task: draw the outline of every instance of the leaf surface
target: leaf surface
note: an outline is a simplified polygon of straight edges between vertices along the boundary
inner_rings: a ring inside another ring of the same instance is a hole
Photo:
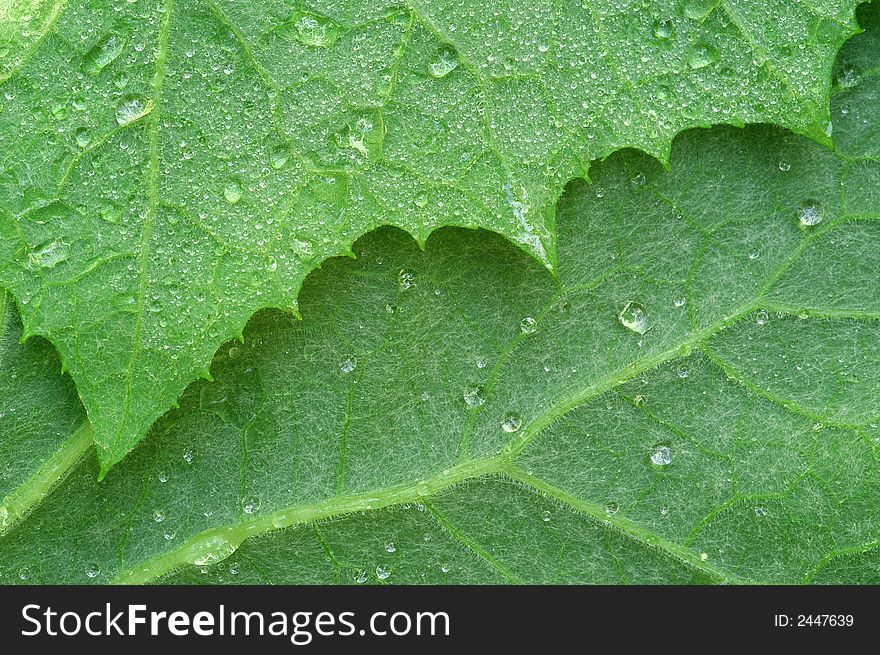
[[[853,0],[802,3],[723,0],[584,2],[580,0],[427,2],[178,0],[121,2],[15,0],[0,17],[9,47],[0,69],[4,98],[0,121],[0,282],[17,297],[26,335],[42,335],[56,345],[79,390],[96,434],[103,473],[123,457],[209,363],[219,345],[239,334],[251,314],[264,307],[295,308],[302,279],[327,257],[348,253],[355,238],[383,224],[400,226],[423,242],[434,229],[446,225],[487,228],[506,236],[551,268],[556,262],[555,203],[566,181],[586,175],[589,162],[626,146],[666,159],[673,135],[688,127],[718,123],[771,122],[827,142],[829,71],[835,52],[856,29]]]
[[[843,52],[836,76],[858,69],[858,83],[840,89],[833,103],[837,152],[769,126],[687,132],[675,141],[670,173],[642,154],[621,152],[595,168],[593,186],[574,182],[559,204],[559,277],[494,234],[456,229],[438,230],[423,253],[405,233],[387,227],[357,241],[358,260],[334,259],[307,280],[302,295],[303,322],[280,312],[262,312],[250,322],[244,342],[224,345],[213,362],[214,382],[195,382],[134,453],[98,485],[94,460],[83,459],[48,498],[8,526],[0,541],[0,582],[77,582],[478,583],[487,582],[879,582],[880,381],[880,215],[877,100],[880,90],[877,8],[870,9],[871,29]],[[21,427],[3,432],[4,442],[27,438]],[[37,467],[44,457],[36,451],[26,457]]]

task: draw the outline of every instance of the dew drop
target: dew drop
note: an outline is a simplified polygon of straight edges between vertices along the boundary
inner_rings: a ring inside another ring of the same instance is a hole
[[[98,564],[93,563],[88,565],[85,572],[88,578],[97,578],[100,574],[101,570]]]
[[[545,522],[549,522],[551,519],[551,513],[548,511],[544,511],[542,515],[542,520]]]
[[[52,269],[69,258],[70,252],[68,244],[61,239],[48,242],[34,248],[29,255],[29,260],[32,268]]]
[[[482,386],[476,385],[471,385],[466,387],[463,393],[464,400],[468,407],[477,407],[482,405],[485,403],[484,390]]]
[[[754,510],[755,514],[759,517],[763,517],[767,515],[767,510],[763,507],[755,507]]]
[[[364,584],[368,578],[368,573],[364,570],[360,570],[355,579],[356,584]]]
[[[157,509],[153,514],[153,518],[154,522],[159,523],[163,523],[166,519],[165,513]]]
[[[269,160],[271,167],[276,170],[281,170],[285,166],[289,159],[289,151],[283,145],[270,150]]]
[[[676,308],[680,308],[685,306],[686,302],[686,298],[682,297],[681,297],[674,300],[674,305]]]
[[[74,135],[75,140],[78,146],[83,149],[88,147],[91,141],[90,130],[86,127],[80,127],[75,130]]]
[[[258,513],[261,507],[261,500],[259,497],[251,495],[252,496],[247,496],[242,499],[241,504],[243,511],[247,514],[253,514]]]
[[[686,368],[680,368],[677,372],[678,377],[682,379],[687,379],[689,376],[689,370]]]
[[[758,259],[760,255],[757,251],[750,251],[748,254],[748,259],[753,261],[754,260]]]
[[[502,429],[506,432],[511,433],[517,432],[522,427],[522,418],[517,414],[509,411],[504,417],[501,424]]]
[[[719,0],[686,0],[684,8],[684,12],[686,17],[693,20],[703,20],[716,8],[719,3]]]
[[[355,370],[356,366],[356,361],[352,358],[348,358],[341,362],[339,366],[341,371],[346,374],[350,373]]]
[[[619,509],[619,505],[615,502],[611,502],[605,505],[605,509],[606,515],[610,516],[618,513]]]
[[[339,38],[341,30],[339,25],[330,19],[314,14],[301,14],[294,24],[297,38],[300,42],[307,46],[327,48],[333,46]]]
[[[225,560],[235,552],[238,546],[227,538],[219,535],[215,535],[210,537],[198,545],[196,550],[190,558],[190,563],[196,566],[209,566]]]
[[[27,567],[23,567],[19,569],[18,574],[19,579],[23,580],[28,580],[31,576],[31,570]]]
[[[755,314],[757,326],[762,326],[766,325],[769,319],[769,313],[765,310],[760,310]]]
[[[660,19],[655,21],[652,28],[652,32],[654,37],[659,40],[668,40],[673,34],[674,29],[671,21],[667,19]]]
[[[533,317],[529,316],[521,320],[520,326],[522,333],[527,335],[536,333],[537,327],[537,321]]]
[[[791,164],[788,162],[784,160],[780,160],[778,164],[778,167],[781,172],[787,172],[791,170]]]
[[[112,224],[118,224],[122,217],[122,209],[111,203],[103,203],[99,209],[99,214],[102,220]]]
[[[83,70],[89,75],[95,76],[116,60],[122,52],[126,44],[127,39],[122,35],[110,33],[98,41],[83,57]]]
[[[858,85],[860,80],[858,73],[853,69],[850,68],[843,71],[843,72],[838,79],[838,83],[840,87],[845,89],[852,88]]]
[[[152,112],[153,104],[152,100],[147,100],[141,96],[130,94],[122,97],[116,109],[115,116],[117,123],[121,126],[126,125]]]
[[[417,193],[413,200],[414,205],[419,208],[423,208],[427,206],[429,199],[429,193],[422,191]]]
[[[663,446],[658,446],[651,452],[650,458],[652,463],[658,466],[667,466],[672,462],[673,456],[672,451],[668,446],[662,445]]]
[[[391,554],[395,553],[397,549],[394,543],[393,542],[389,542],[385,547],[386,553],[387,551],[390,555]]]
[[[652,328],[651,321],[644,307],[638,303],[630,301],[623,308],[618,316],[619,322],[626,328],[640,335],[644,334]]]
[[[383,580],[387,579],[391,575],[390,571],[388,567],[384,565],[377,565],[375,572],[378,579]]]
[[[450,570],[450,566],[447,564],[443,564],[440,568],[443,573],[449,573]]]
[[[238,181],[234,180],[226,184],[223,191],[226,201],[231,204],[235,204],[238,203],[242,195],[242,186]]]
[[[817,205],[813,204],[808,204],[801,208],[799,215],[799,221],[802,226],[809,227],[814,226],[822,222],[823,218]]]
[[[701,561],[703,561],[704,562],[708,560],[708,554],[704,552],[701,552],[699,556]]]
[[[160,472],[158,476],[158,479],[160,483],[165,483],[167,482],[169,478],[166,472]]]
[[[444,46],[437,50],[436,56],[434,60],[429,66],[429,73],[436,78],[444,78],[457,68],[459,64],[458,54],[452,47]]]
[[[176,532],[172,531],[166,531],[163,535],[163,536],[166,541],[170,541],[174,539],[176,536]]]
[[[192,449],[188,449],[183,453],[183,458],[187,464],[191,464],[194,458],[194,453]]]
[[[718,58],[717,52],[709,46],[704,44],[699,44],[694,47],[689,56],[687,62],[689,67],[694,70],[699,70],[707,67],[715,63]]]
[[[414,274],[404,269],[401,269],[398,274],[398,286],[401,291],[405,291],[410,289],[415,286],[415,278]]]

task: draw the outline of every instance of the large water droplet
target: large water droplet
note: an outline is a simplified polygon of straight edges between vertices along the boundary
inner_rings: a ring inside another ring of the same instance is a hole
[[[403,291],[409,290],[415,286],[415,278],[414,274],[404,269],[401,269],[398,274],[398,285],[400,290]]]
[[[271,167],[276,170],[281,170],[286,164],[289,159],[289,153],[288,149],[282,146],[278,146],[270,151],[269,159]]]
[[[152,100],[148,100],[141,96],[129,94],[123,97],[119,102],[116,109],[115,115],[117,123],[121,126],[126,125],[152,112],[153,104]]]
[[[686,0],[684,8],[684,12],[686,17],[693,20],[704,20],[718,5],[721,0]]]
[[[756,322],[758,326],[765,326],[769,319],[769,313],[765,310],[759,310],[756,314]]]
[[[347,358],[340,363],[340,370],[344,373],[348,374],[354,371],[356,367],[356,361],[352,358]]]
[[[533,317],[529,316],[521,320],[520,327],[523,334],[534,334],[537,329],[537,321]]]
[[[215,564],[226,559],[236,551],[237,545],[221,535],[215,535],[200,543],[190,559],[190,563],[197,566],[205,566]]]
[[[715,63],[718,59],[718,55],[714,48],[705,44],[696,44],[688,57],[687,63],[689,67],[694,70],[698,70],[709,66]]]
[[[429,66],[429,73],[436,78],[444,78],[450,73],[458,67],[459,63],[458,55],[454,48],[447,46],[443,46],[437,50],[434,60]]]
[[[823,219],[821,212],[818,206],[814,204],[808,204],[800,209],[799,216],[799,221],[802,226],[809,227],[819,224]]]
[[[41,245],[34,248],[29,255],[29,261],[32,268],[52,269],[69,258],[70,253],[70,249],[67,243],[59,239]]]
[[[260,511],[261,505],[261,500],[258,496],[250,495],[244,497],[241,502],[242,509],[247,514],[254,514]]]
[[[551,513],[548,511],[544,511],[542,515],[542,520],[545,522],[549,522],[551,519]]]
[[[619,322],[628,329],[638,334],[642,335],[651,329],[652,324],[647,312],[643,306],[630,300],[623,308],[618,316]]]
[[[652,29],[652,32],[655,38],[659,40],[667,40],[673,35],[674,29],[672,22],[667,19],[661,19],[654,22]]]
[[[154,522],[158,523],[162,523],[166,520],[166,516],[164,512],[157,509],[153,514],[153,518]]]
[[[294,23],[297,39],[303,44],[308,46],[328,48],[334,45],[340,36],[341,30],[340,26],[331,19],[314,14],[306,13],[299,16]]]
[[[87,566],[85,572],[88,578],[95,578],[99,576],[101,571],[99,564],[92,563]]]
[[[673,457],[672,450],[668,446],[662,445],[656,447],[651,453],[650,458],[652,463],[658,466],[666,466],[671,464]]]
[[[390,575],[390,570],[387,566],[383,565],[377,565],[376,570],[376,575],[379,580],[383,580],[387,579]]]
[[[475,407],[483,405],[485,402],[484,390],[482,386],[476,385],[470,385],[464,389],[463,396],[464,400],[468,407]]]
[[[367,570],[360,570],[355,579],[356,584],[362,584],[366,582],[368,578]]]
[[[236,180],[232,180],[226,184],[223,191],[226,201],[231,204],[235,204],[238,203],[242,196],[242,185]]]
[[[90,130],[86,127],[80,127],[75,130],[74,135],[75,140],[78,146],[83,149],[88,147],[91,141]]]
[[[391,554],[395,553],[397,549],[394,543],[393,542],[389,542],[385,547],[386,553],[387,551],[390,555]]]
[[[504,431],[510,433],[515,433],[522,427],[522,418],[517,413],[509,412],[505,414],[502,420],[501,426]]]
[[[126,36],[114,33],[110,33],[98,41],[83,57],[83,71],[90,75],[96,75],[118,58],[125,46],[127,40]]]

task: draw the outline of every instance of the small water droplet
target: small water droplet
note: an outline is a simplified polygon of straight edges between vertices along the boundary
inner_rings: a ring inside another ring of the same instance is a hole
[[[778,164],[778,167],[781,172],[786,172],[790,171],[791,167],[790,163],[784,160],[780,160]]]
[[[818,225],[823,219],[820,210],[816,204],[808,204],[800,209],[799,216],[799,221],[802,226],[808,227]]]
[[[192,463],[192,462],[194,458],[194,453],[192,449],[188,449],[184,452],[183,457],[183,458],[187,464]]]
[[[83,70],[89,75],[96,75],[118,58],[122,52],[126,44],[127,39],[125,35],[110,33],[99,40],[83,57]]]
[[[677,372],[678,377],[682,379],[685,379],[689,377],[689,370],[686,368],[680,368]]]
[[[23,567],[19,569],[18,574],[19,579],[23,580],[28,580],[31,576],[31,570],[27,567]]]
[[[159,523],[163,523],[166,519],[165,513],[157,509],[153,514],[153,518],[154,522]]]
[[[443,564],[440,568],[443,573],[449,573],[450,570],[450,566],[447,564]]]
[[[708,554],[704,552],[701,552],[699,556],[701,561],[705,562],[708,558]]]
[[[533,317],[529,316],[521,320],[520,327],[523,334],[534,334],[537,329],[537,321]]]
[[[410,289],[415,286],[415,278],[414,274],[404,269],[401,269],[398,274],[398,286],[401,291],[405,291]]]
[[[674,300],[674,305],[676,308],[680,308],[685,306],[686,302],[686,298],[682,297],[681,297]]]
[[[769,313],[765,310],[759,310],[756,314],[756,322],[758,326],[765,326],[769,319]]]
[[[303,13],[294,23],[297,39],[305,45],[309,46],[327,48],[333,46],[339,38],[341,30],[340,25],[329,19],[315,14]]]
[[[422,208],[426,207],[429,201],[429,195],[426,191],[421,191],[414,196],[413,202],[417,208]]]
[[[234,180],[226,184],[223,191],[226,201],[231,204],[235,204],[238,203],[242,196],[242,186],[238,181]]]
[[[545,522],[549,522],[551,519],[551,513],[548,511],[544,511],[542,515],[542,520]]]
[[[611,502],[605,505],[605,510],[606,514],[610,516],[618,513],[619,509],[619,505],[615,502]]]
[[[150,113],[153,107],[153,102],[142,97],[142,96],[129,94],[122,97],[117,106],[115,116],[117,123],[121,126],[126,125]]]
[[[651,321],[644,307],[638,303],[630,301],[623,308],[618,316],[619,322],[625,327],[640,335],[644,334],[652,328]]]
[[[853,68],[849,68],[844,70],[837,80],[840,87],[845,89],[854,87],[858,85],[860,81],[860,78],[857,72]]]
[[[261,499],[257,496],[250,495],[243,498],[241,504],[243,511],[247,514],[254,514],[260,511],[261,505]]]
[[[454,48],[447,46],[443,46],[437,50],[436,56],[434,60],[429,66],[429,73],[434,77],[439,79],[445,77],[458,67],[459,63],[458,55]]]
[[[390,555],[391,554],[395,553],[397,549],[394,543],[393,542],[389,542],[385,547],[386,553],[387,551]]]
[[[763,507],[758,506],[760,507],[755,507],[754,510],[755,514],[759,517],[763,517],[767,515],[767,510]]]
[[[751,260],[755,260],[759,258],[760,254],[756,251],[752,251],[748,253],[748,259]]]
[[[99,209],[99,214],[102,220],[112,224],[118,224],[122,217],[122,209],[111,203],[103,203]]]
[[[344,373],[350,373],[355,370],[356,366],[356,361],[352,358],[348,358],[343,361],[339,364],[340,370]]]
[[[276,170],[283,169],[289,159],[289,153],[288,149],[282,146],[278,146],[270,151],[269,159],[271,167]]]
[[[651,453],[650,458],[652,463],[658,466],[666,466],[671,464],[673,457],[672,450],[668,446],[662,445],[656,447]]]
[[[366,582],[368,578],[368,573],[364,570],[359,570],[354,581],[358,584],[362,584]]]
[[[169,478],[167,474],[164,471],[159,473],[158,478],[159,482],[161,483],[165,483],[167,482]]]
[[[515,433],[522,427],[522,418],[517,414],[509,411],[502,420],[501,426],[504,431],[510,433]]]
[[[88,565],[85,572],[88,578],[97,578],[100,574],[101,570],[98,564],[93,563]]]
[[[483,405],[485,402],[484,391],[482,386],[476,385],[471,385],[466,387],[463,393],[463,397],[466,404],[470,407],[475,407]]]
[[[236,551],[238,545],[221,535],[215,535],[198,544],[197,551],[192,554],[190,563],[196,566],[207,566],[215,564],[226,559]]]
[[[379,580],[384,580],[388,578],[391,574],[390,570],[387,566],[383,565],[377,565],[376,570],[376,575]]]
[[[716,8],[719,3],[719,0],[686,0],[684,8],[684,12],[686,17],[693,20],[703,20]]]

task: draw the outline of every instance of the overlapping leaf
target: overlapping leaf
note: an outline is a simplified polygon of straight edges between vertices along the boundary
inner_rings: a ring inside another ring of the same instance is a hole
[[[0,14],[4,50],[0,120],[0,283],[16,294],[27,335],[40,334],[55,343],[77,386],[97,435],[102,472],[121,459],[209,362],[219,344],[238,334],[253,312],[264,307],[292,308],[305,275],[328,256],[347,253],[355,238],[384,223],[402,227],[422,241],[439,225],[478,226],[500,232],[550,266],[556,262],[554,205],[566,181],[585,174],[587,162],[629,145],[665,159],[673,136],[686,127],[716,123],[772,122],[827,141],[829,70],[835,51],[855,31],[854,0],[812,2],[720,0],[586,2],[581,0],[424,2],[233,0],[13,1]]]
[[[27,518],[22,511],[0,540],[0,581],[59,582],[115,581],[254,582],[878,582],[880,550],[880,382],[880,211],[878,11],[872,8],[872,29],[847,48],[836,75],[843,83],[833,108],[837,151],[769,127],[688,132],[675,142],[670,173],[642,154],[622,152],[594,169],[594,185],[574,184],[560,202],[559,279],[496,235],[448,228],[433,235],[424,253],[402,232],[384,229],[357,242],[358,260],[335,259],[309,279],[303,289],[301,322],[279,312],[263,312],[250,323],[244,343],[226,344],[213,362],[214,383],[196,382],[137,450],[98,485],[95,462],[88,458]],[[15,452],[25,452],[26,431],[3,434]]]

